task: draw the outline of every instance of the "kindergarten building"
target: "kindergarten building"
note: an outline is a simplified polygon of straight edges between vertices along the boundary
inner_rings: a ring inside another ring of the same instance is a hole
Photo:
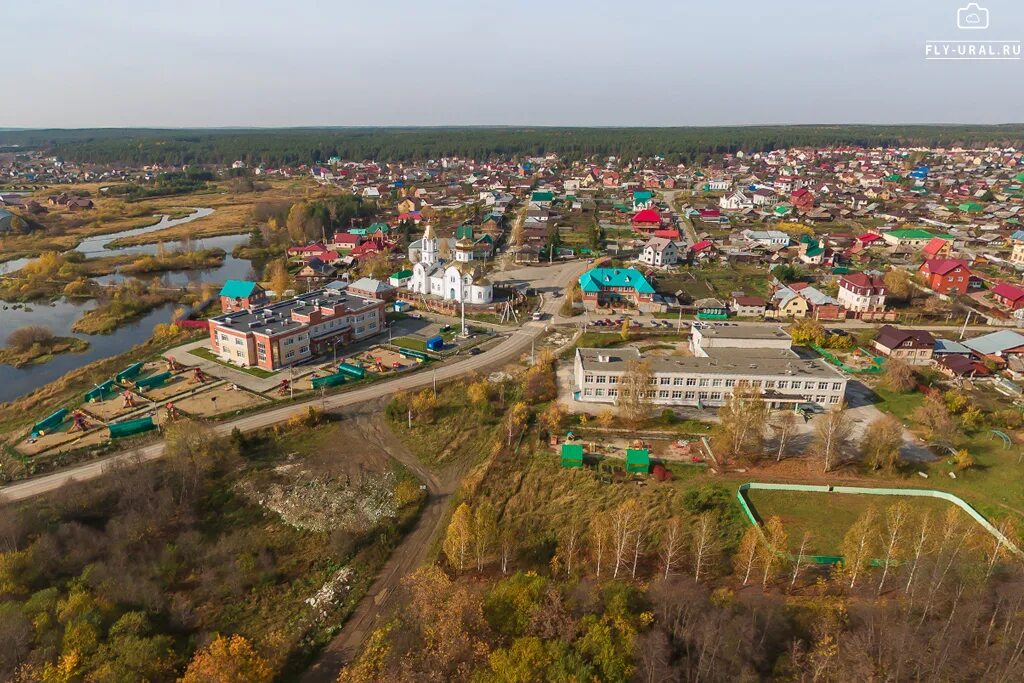
[[[780,328],[766,328],[754,326],[702,327],[694,326],[690,345],[694,355],[645,355],[635,347],[604,349],[580,348],[576,350],[572,386],[575,400],[591,403],[617,404],[620,378],[626,373],[632,361],[646,361],[651,373],[651,384],[647,394],[652,404],[659,406],[719,407],[725,404],[736,386],[745,383],[759,390],[762,398],[773,409],[793,408],[810,404],[826,409],[843,402],[847,384],[847,377],[820,357],[802,356],[791,349],[789,336]]]
[[[385,327],[385,301],[351,294],[339,287],[328,286],[278,303],[225,313],[208,321],[212,351],[223,361],[246,367],[256,367],[272,371],[299,363],[343,345],[371,337],[382,332]]]

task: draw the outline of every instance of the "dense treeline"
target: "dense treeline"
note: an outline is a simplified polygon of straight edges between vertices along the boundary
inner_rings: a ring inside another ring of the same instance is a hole
[[[66,159],[77,162],[186,165],[191,164],[227,164],[236,160],[273,165],[315,163],[336,156],[346,159],[414,160],[456,155],[481,159],[557,153],[571,159],[610,155],[628,158],[661,154],[671,161],[699,161],[714,155],[742,150],[752,152],[794,146],[860,145],[865,146],[925,145],[1019,145],[1024,135],[1024,125],[1012,124],[1000,126],[897,126],[839,125],[655,128],[514,128],[496,127],[432,128],[312,128],[215,130],[205,129],[59,129],[0,131],[0,147],[42,148]]]

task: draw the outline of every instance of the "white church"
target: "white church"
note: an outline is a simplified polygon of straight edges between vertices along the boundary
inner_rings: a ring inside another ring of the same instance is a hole
[[[410,246],[410,260],[415,262],[412,277],[407,287],[414,293],[437,296],[447,301],[463,302],[469,304],[490,304],[493,300],[493,290],[491,282],[484,275],[481,267],[474,263],[474,246],[472,241],[466,238],[456,241],[454,247],[455,261],[446,261],[438,255],[438,238],[434,235],[432,227],[428,225],[421,240],[416,243],[418,262],[414,255]]]

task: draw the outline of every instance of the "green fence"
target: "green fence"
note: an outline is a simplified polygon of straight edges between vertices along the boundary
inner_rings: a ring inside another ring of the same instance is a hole
[[[164,372],[140,379],[135,382],[135,387],[138,389],[151,389],[160,386],[169,379],[173,375],[169,372]]]
[[[133,378],[140,374],[144,364],[140,361],[129,366],[117,374],[115,378],[117,382],[123,382]]]
[[[872,366],[865,368],[854,368],[849,366],[829,351],[817,345],[811,344],[811,348],[817,352],[830,363],[847,373],[854,374],[880,374],[883,370],[884,358],[870,353],[866,350],[862,348],[858,349],[863,353],[871,357],[872,361]]]
[[[789,491],[811,493],[826,493],[940,498],[957,506],[1002,544],[1015,554],[1024,557],[1024,553],[984,517],[971,506],[960,498],[947,492],[925,489],[879,488],[839,486],[785,484],[751,482],[740,485],[737,491],[737,499],[749,523],[762,530],[762,522],[746,496],[747,490]],[[843,561],[842,556],[818,555],[802,557],[802,561],[820,564],[836,564]],[[791,561],[797,560],[796,556],[779,549],[774,550]],[[881,566],[885,561],[875,559],[870,561],[872,565]]]
[[[38,437],[39,435],[52,430],[64,423],[69,411],[65,408],[61,408],[34,425],[31,433],[32,437]]]
[[[109,380],[98,385],[84,395],[84,400],[88,402],[95,401],[101,401],[109,394],[116,392],[118,388],[115,388],[113,380]]]

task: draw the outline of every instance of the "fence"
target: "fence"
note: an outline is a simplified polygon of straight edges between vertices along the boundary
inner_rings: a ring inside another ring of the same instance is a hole
[[[746,492],[751,489],[758,490],[791,491],[809,493],[824,493],[874,495],[914,497],[927,497],[943,499],[957,506],[989,533],[1002,545],[1018,556],[1024,557],[1024,553],[984,517],[965,501],[955,495],[941,491],[925,489],[879,488],[840,486],[781,484],[752,482],[739,485],[737,492],[737,499],[749,523],[761,530],[761,520],[747,498]],[[837,564],[843,561],[842,556],[834,555],[803,556],[802,560],[818,564]],[[792,561],[796,561],[796,557],[779,549],[774,550]],[[872,564],[878,564],[881,560],[871,560]]]

